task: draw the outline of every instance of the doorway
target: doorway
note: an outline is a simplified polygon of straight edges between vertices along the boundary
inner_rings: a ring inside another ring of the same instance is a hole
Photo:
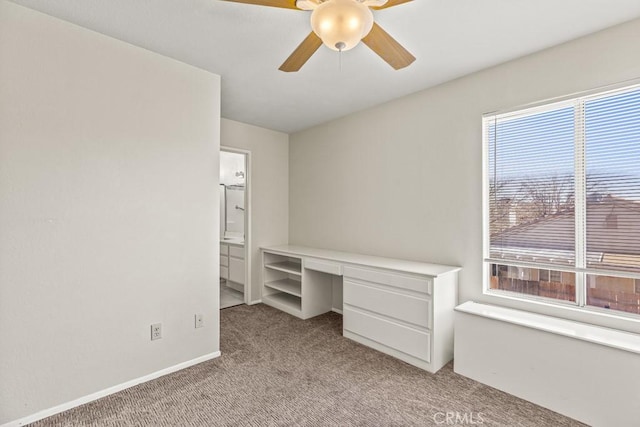
[[[219,186],[220,198],[220,308],[222,309],[250,302],[250,261],[250,213],[249,192],[250,155],[248,151],[225,147],[221,147],[220,158],[220,182]]]

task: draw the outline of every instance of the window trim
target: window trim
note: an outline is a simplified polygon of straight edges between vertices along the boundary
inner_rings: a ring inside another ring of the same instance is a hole
[[[618,320],[640,322],[640,314],[608,309],[602,307],[587,305],[587,274],[603,276],[608,275],[640,280],[640,273],[588,269],[586,263],[586,224],[582,224],[586,219],[586,176],[585,147],[586,141],[584,132],[585,104],[590,101],[640,89],[640,77],[606,86],[509,108],[482,114],[482,227],[482,268],[483,272],[482,287],[483,295],[562,309],[567,309],[588,315],[592,314]],[[576,235],[575,266],[566,268],[561,265],[552,265],[494,259],[490,257],[490,209],[489,190],[490,186],[488,118],[503,119],[520,118],[571,105],[575,108],[574,173],[575,187],[575,227]],[[490,289],[490,263],[497,263],[525,267],[544,268],[576,273],[575,301],[562,300],[497,289]]]

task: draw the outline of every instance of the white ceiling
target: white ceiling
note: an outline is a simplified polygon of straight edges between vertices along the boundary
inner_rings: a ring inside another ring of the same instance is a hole
[[[519,57],[640,16],[640,0],[418,0],[374,13],[377,22],[416,56],[417,60],[406,69],[395,71],[362,44],[342,55],[342,70],[339,69],[338,54],[323,46],[298,73],[283,73],[277,69],[310,31],[309,12],[249,5],[216,0],[15,0],[14,2],[218,74],[222,76],[222,117],[290,133],[399,97],[514,58]]]

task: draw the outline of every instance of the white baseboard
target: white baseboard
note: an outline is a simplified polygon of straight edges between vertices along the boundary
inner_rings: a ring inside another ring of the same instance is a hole
[[[339,314],[343,315],[343,310],[341,309],[336,308],[332,308],[332,310],[330,311],[332,311]]]
[[[138,378],[128,381],[68,402],[43,410],[31,415],[3,424],[0,427],[14,427],[26,425],[82,405],[129,388],[158,378],[166,375],[195,365],[218,357],[222,354],[218,351],[184,362],[180,363]]]
[[[260,299],[257,300],[249,302],[248,306],[249,305],[253,305],[262,303],[262,300]]]

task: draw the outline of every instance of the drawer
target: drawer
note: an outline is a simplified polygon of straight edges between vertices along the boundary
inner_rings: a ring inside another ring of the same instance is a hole
[[[430,363],[430,357],[431,337],[429,333],[425,331],[421,331],[364,313],[345,306],[343,312],[344,329],[352,333],[359,335],[396,350]]]
[[[343,299],[344,303],[407,322],[426,328],[431,329],[431,300],[416,297],[352,282],[345,278],[343,286]]]
[[[244,247],[229,246],[229,255],[232,257],[244,259]]]
[[[228,255],[229,253],[229,249],[228,245],[222,244],[220,244],[220,255]]]
[[[233,258],[229,258],[229,280],[237,283],[244,284],[245,282],[245,264],[244,260]]]
[[[432,286],[432,279],[427,277],[411,276],[390,272],[374,270],[345,266],[343,270],[343,275],[347,278],[353,278],[375,283],[386,285],[427,294],[431,296]]]
[[[342,276],[342,266],[339,264],[334,262],[313,258],[304,258],[304,268],[327,273]]]
[[[228,265],[229,260],[228,256],[224,255],[221,255],[220,258],[220,266],[224,266],[227,267]]]
[[[228,279],[229,274],[228,273],[228,267],[222,266],[220,266],[220,278],[224,279]]]

